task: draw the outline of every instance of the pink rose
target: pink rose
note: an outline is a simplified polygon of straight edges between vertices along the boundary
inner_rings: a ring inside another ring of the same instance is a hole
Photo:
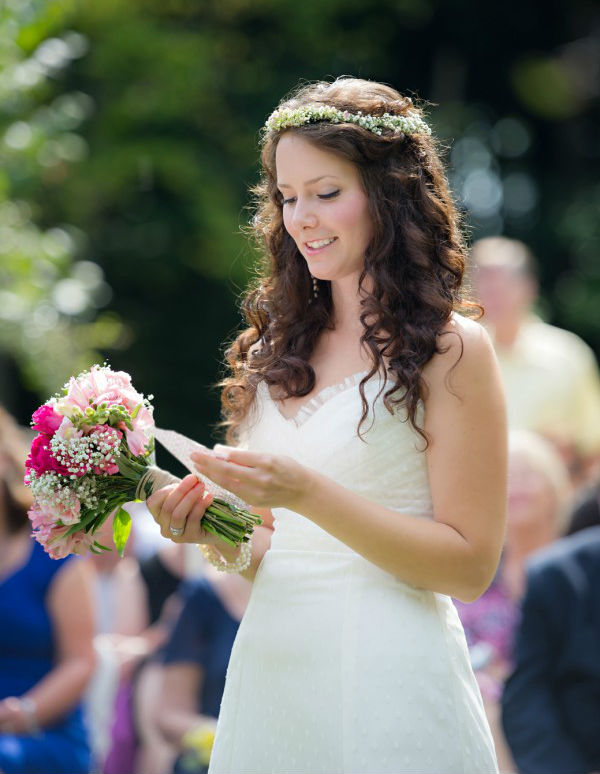
[[[149,442],[149,439],[143,430],[129,430],[128,428],[124,427],[128,448],[134,456],[139,456],[145,454],[146,446]]]
[[[69,381],[67,396],[66,396],[69,402],[76,405],[84,411],[90,404],[90,400],[94,398],[94,391],[92,387],[85,378],[79,378],[71,377]]]
[[[112,382],[122,388],[131,388],[132,382],[131,377],[128,373],[121,371],[117,371],[111,373],[111,382]]]
[[[96,440],[99,450],[103,451],[100,446],[108,443],[112,449],[118,449],[120,445],[123,434],[120,430],[106,425],[96,425],[93,429],[90,435]],[[116,463],[116,456],[112,453],[105,453],[104,459],[100,465],[95,466],[94,473],[99,474],[106,473],[111,475],[118,473],[119,469]]]
[[[35,537],[43,546],[46,552],[54,559],[61,559],[72,553],[83,554],[87,552],[94,541],[94,537],[90,534],[83,531],[74,533],[70,535],[65,535],[69,528],[68,526],[55,526],[47,532],[41,533],[35,533]]]
[[[62,475],[68,475],[67,469],[56,460],[51,453],[49,437],[40,434],[33,440],[28,458],[26,462],[26,468],[33,468],[38,475],[47,472],[55,472]]]
[[[65,441],[69,441],[83,436],[83,432],[75,427],[69,417],[65,416],[62,420],[60,425],[56,432],[57,437]]]
[[[28,513],[33,529],[33,535],[51,557],[57,559],[63,558],[72,553],[82,554],[87,552],[94,541],[94,537],[84,531],[79,531],[67,536],[71,525],[66,523],[61,524],[56,520],[58,513],[54,508],[52,512],[36,504]],[[61,516],[62,520],[65,515],[64,510]]]
[[[154,425],[154,421],[152,411],[142,404],[135,418],[132,422],[134,430],[139,429],[150,430]]]
[[[104,402],[110,405],[117,404],[121,404],[131,412],[143,401],[143,397],[133,389],[111,388],[100,394],[94,400],[95,404],[99,405]]]
[[[103,403],[105,403],[110,406],[116,404],[124,405],[123,397],[120,392],[114,389],[109,389],[99,394],[94,398],[94,402],[96,406],[98,406]]]
[[[60,503],[56,509],[56,517],[61,521],[63,525],[71,526],[80,521],[80,513],[81,505],[79,500],[73,492],[69,492],[68,502]]]
[[[109,384],[109,380],[105,369],[96,365],[91,368],[86,380],[89,384],[90,391],[92,392],[94,398],[107,390]]]
[[[62,422],[62,416],[55,412],[52,405],[45,404],[36,410],[33,415],[33,428],[38,432],[49,436],[53,435]]]
[[[33,530],[47,531],[53,526],[55,518],[53,514],[46,509],[43,505],[36,503],[28,512],[28,516],[32,523]]]

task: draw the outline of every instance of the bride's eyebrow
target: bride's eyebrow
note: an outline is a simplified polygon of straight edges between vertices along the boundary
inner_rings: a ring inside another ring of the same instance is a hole
[[[304,185],[310,185],[320,181],[325,178],[340,179],[334,175],[324,175],[305,181]],[[282,182],[278,182],[277,184],[279,188],[293,188],[290,185]]]

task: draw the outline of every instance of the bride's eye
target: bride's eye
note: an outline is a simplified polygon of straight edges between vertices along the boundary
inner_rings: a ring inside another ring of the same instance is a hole
[[[339,189],[327,194],[322,194],[318,196],[320,197],[318,198],[327,200],[328,199],[332,199],[340,194],[340,189]]]
[[[282,194],[281,199],[282,206],[283,205],[290,204],[294,202],[295,202],[295,197],[285,198],[284,198]]]

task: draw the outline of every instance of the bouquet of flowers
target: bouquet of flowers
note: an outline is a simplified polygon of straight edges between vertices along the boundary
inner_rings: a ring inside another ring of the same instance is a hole
[[[151,401],[135,390],[127,373],[113,371],[107,366],[94,365],[90,370],[70,379],[61,391],[34,412],[31,425],[39,434],[34,438],[26,465],[25,483],[31,487],[35,502],[29,512],[35,537],[52,557],[61,558],[70,553],[100,552],[109,548],[95,540],[94,534],[113,512],[113,537],[115,546],[122,556],[131,528],[131,517],[123,507],[128,502],[147,499],[152,492],[179,479],[151,464],[155,431]],[[233,546],[248,541],[254,526],[261,523],[260,517],[235,504],[234,498],[215,497],[202,519],[202,528]],[[204,479],[210,492],[209,481]]]

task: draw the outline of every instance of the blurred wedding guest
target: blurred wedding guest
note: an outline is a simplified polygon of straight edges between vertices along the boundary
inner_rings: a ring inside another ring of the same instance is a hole
[[[95,629],[94,646],[97,657],[96,669],[85,696],[86,711],[90,721],[90,738],[96,768],[100,768],[110,746],[115,703],[120,682],[131,673],[135,664],[146,654],[148,647],[139,637],[148,624],[147,608],[143,581],[140,574],[137,560],[131,554],[132,535],[126,549],[126,554],[122,559],[115,549],[99,554],[91,554],[87,560],[93,568],[93,584],[95,599]],[[104,523],[98,534],[99,541],[106,546],[113,546],[111,519]]]
[[[10,416],[0,408],[0,619],[2,623],[0,642],[0,770],[6,774],[77,774],[89,771],[90,753],[80,701],[94,668],[93,633],[93,596],[89,565],[79,558],[71,556],[58,560],[52,559],[32,537],[27,511],[31,503],[30,494],[23,484],[25,451],[19,430]]]
[[[205,577],[190,583],[185,603],[165,650],[162,687],[157,704],[156,723],[166,738],[178,752],[173,769],[174,774],[202,774],[206,771],[224,687],[227,668],[234,639],[249,598],[252,584],[237,574],[221,573],[211,566],[206,564]]]
[[[521,774],[586,774],[600,771],[600,526],[586,529],[559,541],[535,555],[529,564],[527,589],[523,600],[521,620],[516,635],[513,670],[505,685],[502,701],[502,719],[505,732],[516,766]]]
[[[161,538],[162,546],[158,552],[140,562],[136,556],[140,512],[133,514],[132,531],[123,558],[114,550],[90,556],[89,561],[93,564],[97,605],[95,647],[98,657],[98,664],[86,697],[88,712],[93,721],[93,749],[97,767],[104,768],[109,757],[109,770],[122,769],[132,766],[140,743],[133,718],[133,693],[139,691],[145,692],[149,676],[140,677],[140,668],[165,641],[179,608],[167,614],[164,609],[167,601],[176,590],[184,576],[184,547]],[[112,525],[110,519],[101,528],[99,539],[104,545],[112,546]],[[150,758],[160,760],[160,752],[152,748]]]
[[[485,310],[483,321],[490,330],[501,369],[506,392],[509,426],[537,431],[558,445],[576,481],[592,476],[600,458],[600,378],[595,357],[589,346],[574,334],[544,322],[532,312],[538,291],[534,256],[522,242],[502,237],[488,237],[475,242],[471,251],[472,278],[477,295]]]
[[[567,534],[569,535],[589,527],[600,525],[600,481],[598,481],[581,491],[570,518]]]
[[[527,431],[512,431],[509,436],[509,458],[508,503],[505,542],[498,571],[490,587],[479,599],[469,604],[454,600],[462,622],[493,734],[501,772],[511,770],[512,763],[499,722],[499,701],[503,682],[512,666],[514,632],[518,621],[519,604],[524,590],[526,560],[536,550],[554,541],[563,534],[566,527],[571,489],[568,472],[562,459],[551,443],[542,437]]]
[[[117,647],[121,664],[120,682],[115,697],[109,743],[103,767],[104,774],[120,774],[132,770],[139,774],[161,774],[169,769],[173,756],[173,749],[156,727],[153,716],[162,679],[161,653],[183,604],[179,590],[184,579],[196,574],[189,557],[191,547],[162,539],[162,545],[156,553],[141,560],[136,572],[137,593],[143,596],[142,610],[146,628],[138,634],[130,636],[114,635],[108,639]],[[136,553],[136,533],[131,550]]]

